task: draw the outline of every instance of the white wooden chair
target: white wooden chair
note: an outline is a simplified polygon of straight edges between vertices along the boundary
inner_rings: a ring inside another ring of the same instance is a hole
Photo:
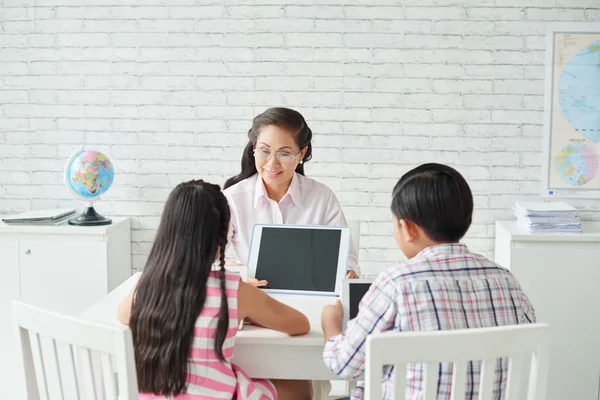
[[[367,336],[366,346],[365,399],[375,400],[381,399],[383,366],[394,365],[396,371],[406,371],[407,364],[424,363],[423,399],[428,400],[437,399],[438,367],[440,362],[453,362],[452,391],[451,400],[464,399],[467,367],[469,361],[482,360],[482,367],[479,391],[479,400],[492,399],[493,383],[497,358],[509,357],[509,365],[505,400],[545,400],[549,363],[549,348],[550,334],[548,324],[527,324],[488,328],[425,332],[389,332]],[[395,372],[395,399],[405,399],[406,374]],[[525,372],[524,368],[529,368],[529,383],[527,389],[527,397],[522,397],[521,379]],[[529,365],[525,364],[526,359]]]
[[[27,400],[77,399],[104,400],[138,400],[138,391],[131,331],[126,327],[104,326],[47,311],[20,302],[12,301],[13,321],[16,326]]]

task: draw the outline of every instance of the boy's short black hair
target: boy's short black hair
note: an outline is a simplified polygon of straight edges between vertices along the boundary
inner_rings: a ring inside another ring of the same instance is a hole
[[[415,168],[403,175],[394,188],[391,209],[395,217],[399,219],[404,219],[420,226],[431,239],[438,242],[458,242],[466,233],[472,221],[473,205],[473,199],[471,191],[466,181],[459,172],[448,166],[435,163],[428,163]]]

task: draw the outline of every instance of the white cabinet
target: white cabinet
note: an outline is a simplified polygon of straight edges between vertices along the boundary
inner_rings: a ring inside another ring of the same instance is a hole
[[[25,302],[62,313],[77,315],[99,300],[131,275],[131,235],[130,220],[126,218],[113,218],[113,224],[105,226],[87,227],[65,225],[57,226],[23,226],[7,225],[0,222],[0,322],[0,394],[0,398],[20,399],[23,395],[20,378],[16,366],[16,342],[11,320],[10,307],[10,300],[20,299]]]
[[[583,235],[547,235],[531,234],[520,231],[515,222],[496,222],[496,232],[495,261],[508,268],[518,280],[534,306],[538,322],[545,322],[550,324],[552,337],[550,367],[547,400],[582,399],[600,399],[599,385],[600,379],[600,268],[600,223],[582,223]]]

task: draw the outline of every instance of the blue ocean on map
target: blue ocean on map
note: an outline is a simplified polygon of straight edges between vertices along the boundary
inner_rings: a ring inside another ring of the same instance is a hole
[[[579,133],[596,143],[600,143],[600,41],[596,41],[580,51],[570,60],[564,68],[560,77],[558,91],[560,106],[564,116]]]

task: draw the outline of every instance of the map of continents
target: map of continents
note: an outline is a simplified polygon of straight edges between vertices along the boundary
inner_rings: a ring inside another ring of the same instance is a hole
[[[78,193],[82,195],[93,195],[100,194],[105,191],[104,186],[107,190],[111,183],[107,181],[105,186],[103,180],[109,177],[104,172],[110,169],[109,164],[110,162],[107,157],[100,153],[93,151],[87,151],[82,154],[79,160],[79,164],[73,171],[71,178],[74,183],[79,183],[84,186],[88,193]],[[100,170],[101,167],[103,171]]]
[[[580,186],[590,181],[596,175],[598,168],[598,159],[591,149],[587,146],[580,143],[568,145],[561,150],[556,159],[556,163],[555,167],[557,172],[563,181],[568,184],[574,186]]]
[[[564,116],[579,133],[596,143],[600,143],[600,41],[596,41],[580,51],[567,63],[562,72],[559,83],[559,103]]]
[[[561,73],[558,88],[558,99],[560,107],[564,116],[577,132],[594,143],[600,143],[600,41],[596,41],[582,49],[572,58],[567,63]],[[598,158],[591,146],[576,142],[563,147],[555,159],[555,170],[563,182],[571,186],[581,186],[591,181],[595,176],[598,170]]]

